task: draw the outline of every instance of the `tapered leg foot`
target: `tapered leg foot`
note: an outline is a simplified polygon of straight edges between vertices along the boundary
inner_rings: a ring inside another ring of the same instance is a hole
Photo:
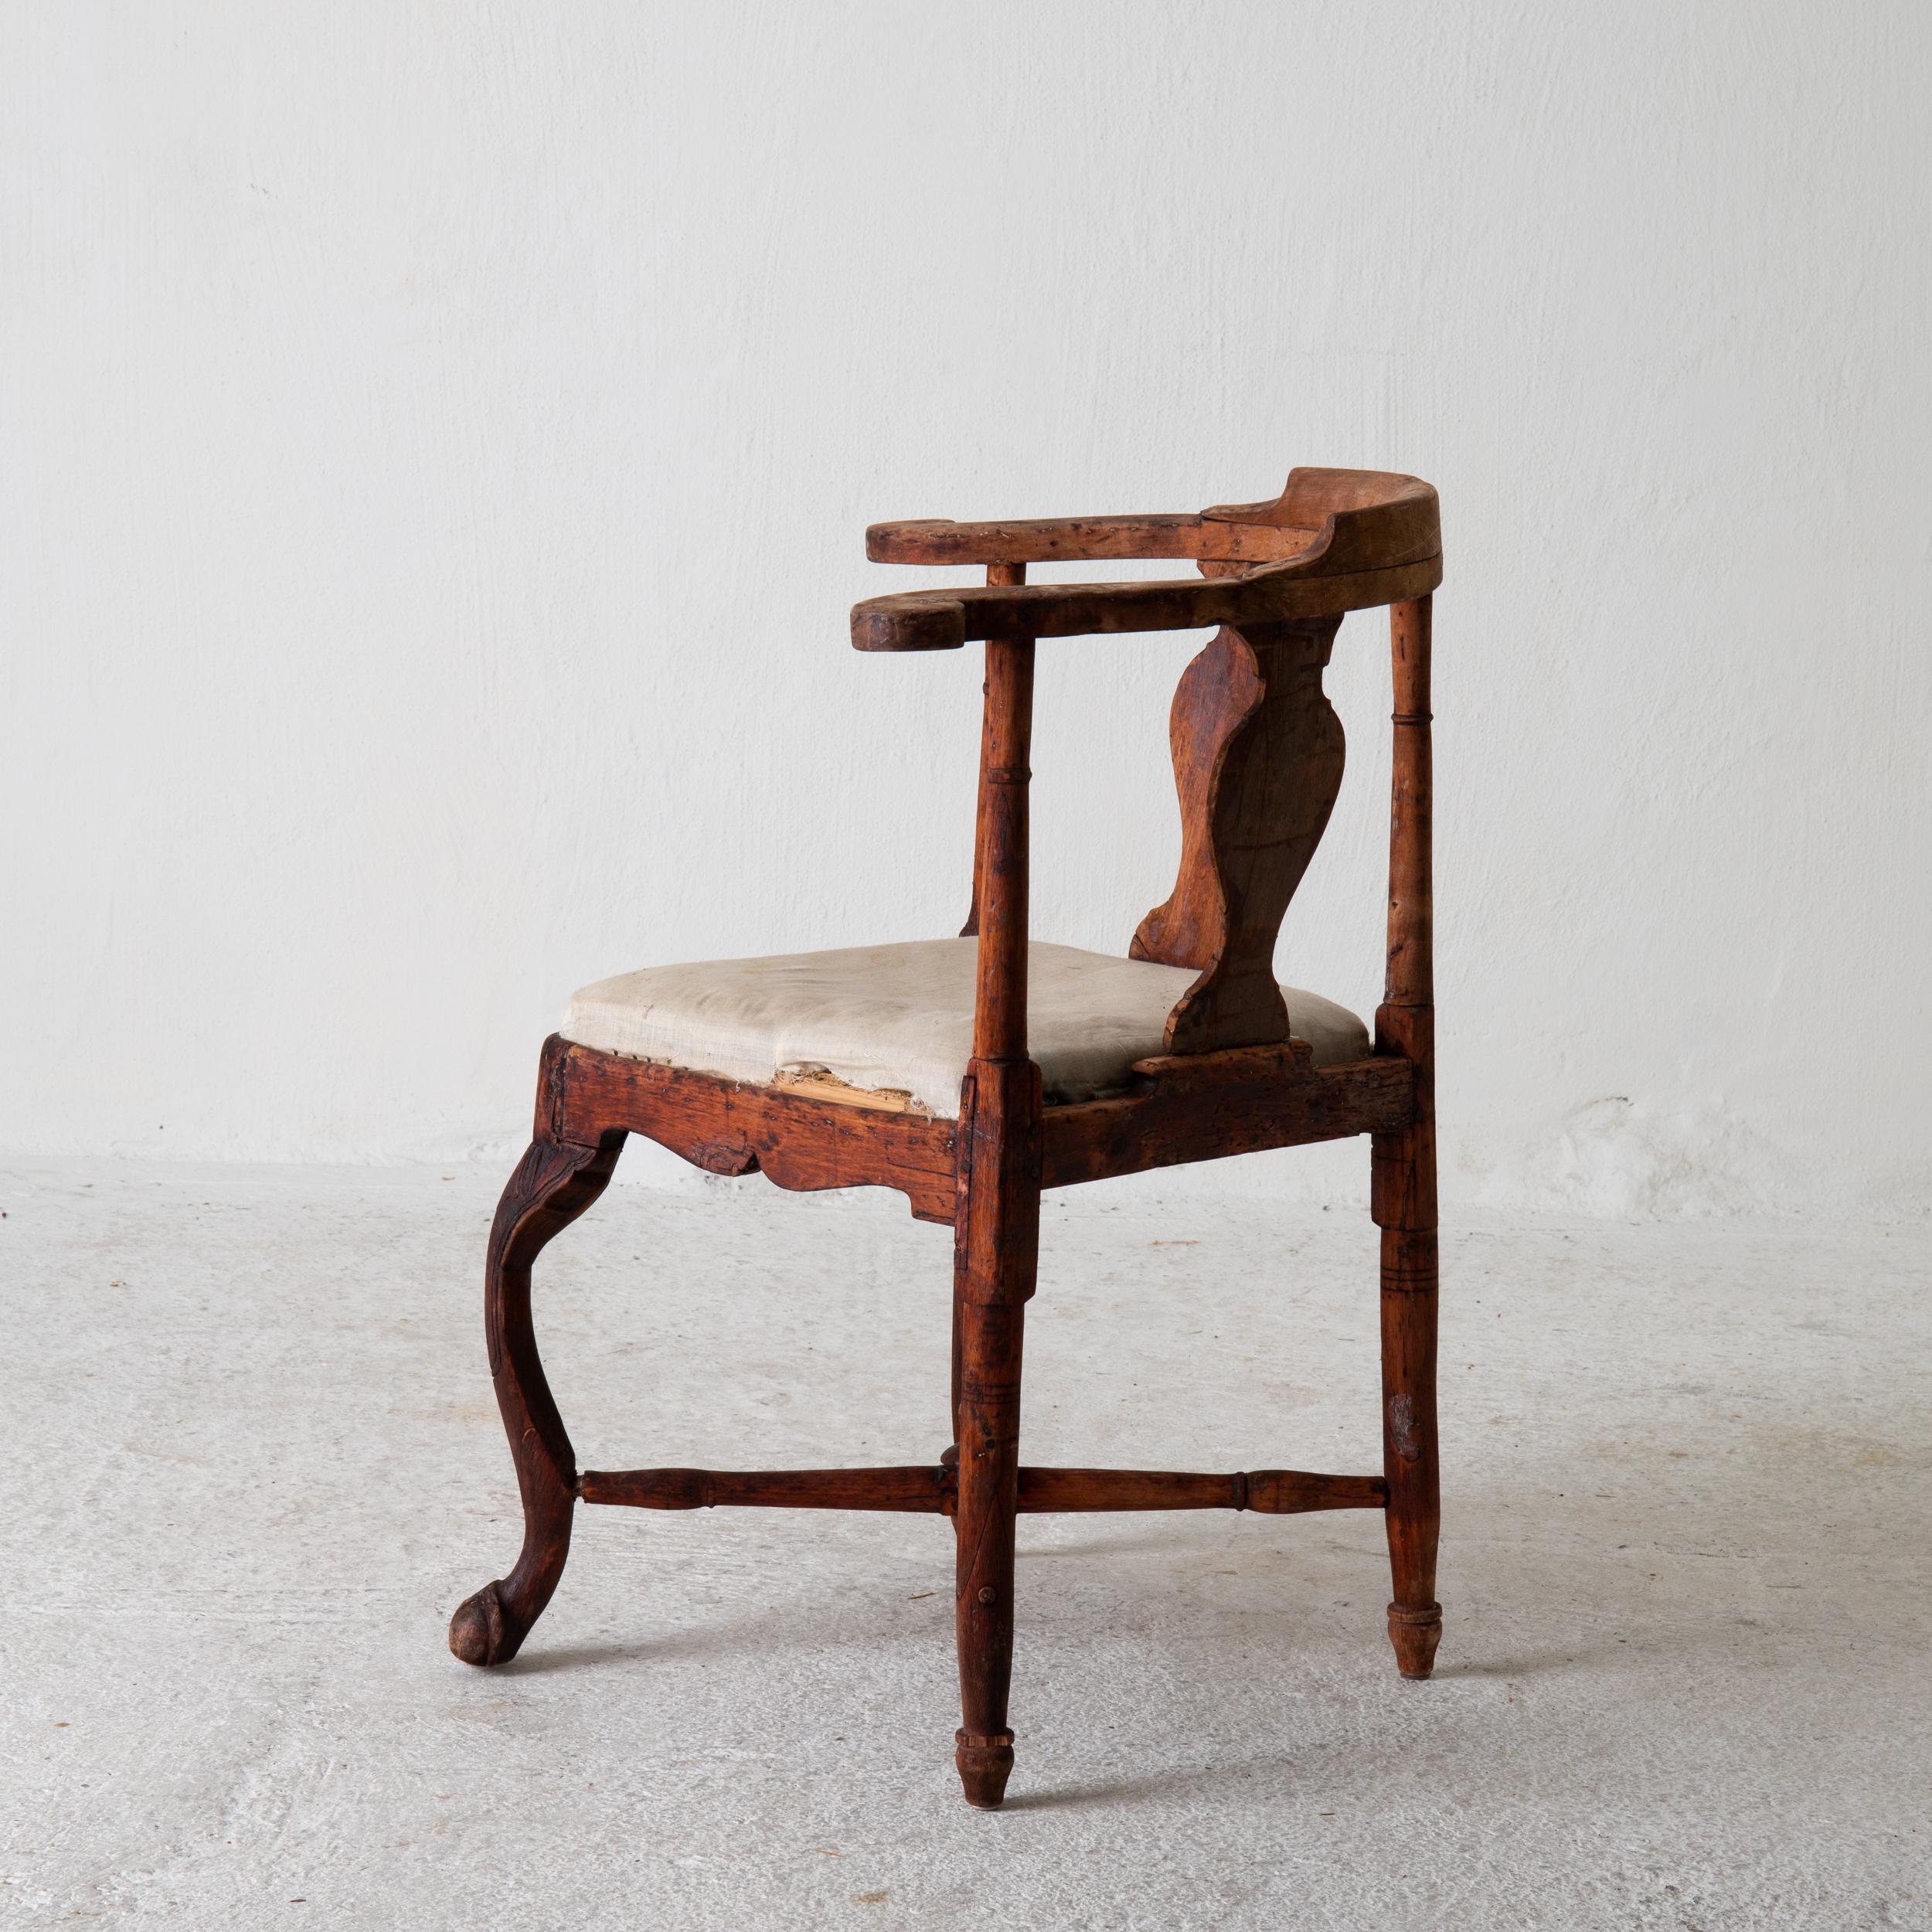
[[[963,1728],[956,1733],[955,1760],[967,1803],[978,1809],[998,1809],[1002,1803],[1014,1760],[1012,1733],[1002,1732],[989,1737],[970,1736]]]
[[[1439,1603],[1420,1610],[1406,1610],[1392,1604],[1388,1611],[1388,1631],[1403,1677],[1421,1681],[1430,1677],[1441,1635],[1442,1615]]]

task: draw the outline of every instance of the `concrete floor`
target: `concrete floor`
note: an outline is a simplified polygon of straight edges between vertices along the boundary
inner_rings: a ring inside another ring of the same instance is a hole
[[[0,1188],[0,1273],[8,1359],[0,1924],[92,1920],[193,1928],[985,1927],[1923,1927],[1932,1923],[1926,1528],[1932,1471],[1926,1230],[1462,1223],[1445,1240],[1444,1645],[1432,1685],[1400,1682],[1381,1630],[1387,1571],[1372,1515],[1035,1518],[1023,1522],[1012,1801],[998,1816],[967,1811],[954,1781],[948,1535],[939,1519],[586,1510],[559,1597],[514,1665],[481,1674],[444,1648],[449,1611],[513,1556],[515,1493],[488,1389],[478,1319],[480,1253],[499,1173],[90,1166],[15,1168]],[[539,1325],[581,1459],[594,1466],[919,1460],[943,1446],[949,1235],[909,1221],[895,1196],[788,1198],[755,1179],[673,1196],[618,1185],[539,1267]],[[1353,1213],[1158,1205],[1117,1183],[1051,1201],[1029,1345],[1029,1460],[1372,1469],[1377,1451],[1372,1231]]]

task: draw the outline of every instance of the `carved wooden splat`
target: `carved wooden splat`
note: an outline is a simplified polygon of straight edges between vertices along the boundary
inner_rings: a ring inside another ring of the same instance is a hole
[[[1339,788],[1345,758],[1343,728],[1321,686],[1340,618],[1335,616],[1223,628],[1184,672],[1171,710],[1170,734],[1183,828],[1182,855],[1173,894],[1143,920],[1130,948],[1133,957],[1197,968],[1200,975],[1168,1015],[1166,1048],[1179,1053],[1278,1041],[1287,1036],[1288,1018],[1274,973],[1274,951],[1282,918],[1321,837]]]

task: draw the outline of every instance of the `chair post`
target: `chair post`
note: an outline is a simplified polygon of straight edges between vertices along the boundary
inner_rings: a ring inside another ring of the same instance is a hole
[[[985,849],[985,830],[989,818],[987,772],[996,764],[988,735],[992,729],[991,664],[982,684],[983,714],[981,753],[978,782],[971,905],[959,937],[976,937],[980,934]],[[959,1436],[960,1392],[962,1361],[961,1303],[955,1298],[951,1343],[951,1447],[944,1459],[957,1463]],[[986,583],[992,587],[1024,586],[1027,570],[1025,563],[990,563],[986,567]],[[1026,668],[1026,736],[1030,747],[1032,664],[1030,650]],[[1022,825],[1022,849],[1026,844],[1025,823]]]
[[[1042,1090],[1039,1067],[1026,1056],[1028,787],[1034,643],[1028,638],[988,641],[976,861],[979,923],[973,1056],[963,1085],[959,1127],[954,1295],[954,1402],[958,1476],[956,1512],[956,1625],[964,1722],[956,1736],[955,1761],[968,1803],[988,1809],[1001,1804],[1014,1757],[1007,1713],[1012,1655],[1022,1356],[1025,1306],[1036,1282],[1039,1206]]]
[[[1386,1525],[1393,1588],[1387,1621],[1403,1675],[1427,1678],[1441,1634],[1441,1608],[1435,1597],[1440,1508],[1436,1383],[1438,1284],[1437,1220],[1434,1102],[1434,1021],[1430,675],[1432,600],[1427,595],[1390,607],[1394,730],[1386,978],[1384,1001],[1376,1012],[1376,1052],[1408,1058],[1414,1067],[1415,1113],[1406,1128],[1372,1137],[1372,1216],[1381,1230],[1381,1318]]]

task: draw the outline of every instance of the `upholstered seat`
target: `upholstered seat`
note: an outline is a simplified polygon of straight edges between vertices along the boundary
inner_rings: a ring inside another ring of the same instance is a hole
[[[647,968],[598,981],[573,995],[561,1030],[565,1039],[594,1049],[759,1083],[823,1077],[940,1117],[954,1116],[972,1047],[977,940],[964,937]],[[1028,1053],[1040,1066],[1046,1104],[1073,1103],[1125,1089],[1133,1061],[1162,1053],[1168,1013],[1198,976],[1193,969],[1113,957],[1063,945],[1033,941],[1029,947]],[[1367,1029],[1356,1015],[1318,995],[1284,986],[1291,1033],[1310,1043],[1318,1066],[1360,1059],[1370,1050]]]

